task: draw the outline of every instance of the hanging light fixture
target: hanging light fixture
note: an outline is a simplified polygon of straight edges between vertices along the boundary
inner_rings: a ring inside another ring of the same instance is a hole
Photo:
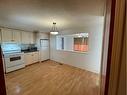
[[[50,32],[50,34],[55,35],[57,35],[59,31],[57,30],[56,23],[54,21],[53,24],[52,28]]]

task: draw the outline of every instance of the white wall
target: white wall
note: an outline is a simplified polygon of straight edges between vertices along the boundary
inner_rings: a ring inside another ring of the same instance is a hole
[[[73,50],[73,45],[74,41],[73,43],[73,37],[68,36],[70,37],[66,36],[64,38],[64,50],[71,51]]]
[[[98,73],[100,72],[101,56],[102,46],[103,30],[103,21],[101,21],[101,23],[91,26],[86,27],[85,26],[83,30],[79,30],[73,31],[69,30],[61,32],[61,34],[66,34],[64,33],[69,34],[76,33],[81,32],[79,33],[84,32],[89,33],[89,42],[88,40],[89,47],[89,51],[85,53],[80,53],[65,51],[56,50],[56,37],[52,35],[50,35],[50,59],[55,61],[71,65],[77,67],[93,72]]]

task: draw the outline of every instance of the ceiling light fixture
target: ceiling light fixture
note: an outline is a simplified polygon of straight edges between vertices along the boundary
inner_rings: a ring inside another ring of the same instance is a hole
[[[56,23],[54,21],[53,24],[52,28],[50,32],[50,34],[55,35],[57,35],[59,31],[57,30]]]

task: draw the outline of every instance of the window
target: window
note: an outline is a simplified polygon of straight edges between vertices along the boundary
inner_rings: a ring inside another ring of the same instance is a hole
[[[74,38],[74,51],[82,51],[83,52],[88,51],[88,37],[82,37],[80,38]]]
[[[59,50],[70,51],[83,52],[87,52],[88,50],[88,33],[80,33],[78,34],[64,35],[60,35],[56,37],[56,49]]]
[[[61,38],[62,44],[61,43],[62,47],[61,45],[63,51],[64,47],[64,37]]]
[[[58,50],[64,50],[64,46],[65,48],[64,43],[64,37],[58,37],[60,36],[56,37],[56,41],[57,45],[56,43],[57,47],[56,45],[57,49]]]

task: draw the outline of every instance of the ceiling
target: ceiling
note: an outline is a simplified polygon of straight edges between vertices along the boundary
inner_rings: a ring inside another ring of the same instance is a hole
[[[86,27],[92,25],[97,25],[101,23],[104,17],[104,4],[105,0],[0,0],[0,26],[2,26],[12,28],[20,29],[28,31],[32,31],[36,30],[44,32],[49,32],[51,28],[52,24],[52,22],[56,22],[57,24],[58,30],[62,31],[70,29],[78,29]]]

